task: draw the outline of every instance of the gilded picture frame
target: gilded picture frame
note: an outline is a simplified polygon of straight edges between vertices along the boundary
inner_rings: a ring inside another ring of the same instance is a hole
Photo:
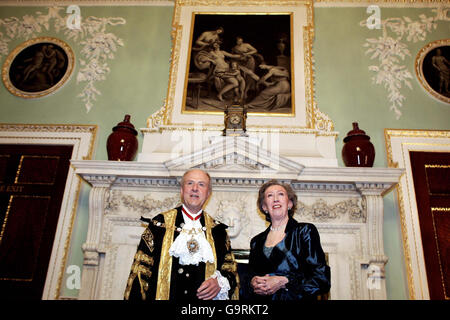
[[[433,97],[443,102],[450,104],[450,39],[444,39],[430,42],[420,50],[416,57],[415,66],[416,75],[423,88]]]
[[[208,53],[214,50],[213,37],[218,38],[217,42],[227,54],[224,60],[228,65],[228,71],[232,72],[232,62],[238,62],[238,57],[232,58],[227,56],[237,44],[239,35],[247,48],[254,47],[259,52],[245,56],[256,61],[256,74],[261,80],[268,71],[260,68],[261,62],[271,67],[278,63],[277,56],[286,56],[278,61],[284,61],[286,66],[277,77],[283,79],[283,71],[288,70],[289,74],[281,84],[286,93],[283,97],[271,96],[272,100],[288,101],[288,103],[278,105],[274,103],[268,108],[248,108],[247,128],[276,128],[294,130],[314,129],[319,126],[329,132],[330,120],[315,107],[313,82],[312,43],[314,35],[313,2],[308,0],[288,1],[232,1],[194,0],[190,1],[176,0],[174,10],[172,25],[172,54],[167,95],[163,107],[147,119],[147,128],[157,128],[163,126],[175,126],[192,127],[200,121],[204,127],[223,127],[225,105],[230,104],[248,104],[249,100],[234,99],[240,95],[233,93],[240,88],[238,79],[230,80],[235,84],[223,97],[223,102],[220,107],[213,105],[196,107],[192,102],[201,100],[209,94],[210,101],[219,102],[214,73],[215,65]],[[270,37],[271,53],[258,44],[258,36],[261,44],[265,34],[260,25],[266,21],[268,25],[274,26],[276,18],[283,22],[283,27],[276,29]],[[197,51],[200,41],[205,39],[211,42],[211,46],[203,52],[204,60],[198,59],[197,63],[203,63],[208,66],[202,71],[195,63],[196,56],[203,48]],[[268,84],[259,83],[263,89],[280,80],[266,78]],[[218,36],[215,28],[220,28],[224,31]],[[255,97],[257,92],[248,92],[249,96]],[[257,54],[265,55],[262,60]],[[241,75],[245,72],[239,66]],[[209,76],[209,83],[204,81]],[[281,49],[281,41],[285,47]],[[200,76],[193,73],[201,72]],[[226,73],[225,77],[233,76]],[[232,28],[234,22],[237,26]]]
[[[8,56],[5,61],[2,68],[2,79],[5,86],[9,92],[16,96],[28,99],[43,97],[53,93],[62,87],[69,79],[74,69],[75,60],[73,51],[68,44],[59,39],[51,37],[38,37],[26,41],[17,46]]]

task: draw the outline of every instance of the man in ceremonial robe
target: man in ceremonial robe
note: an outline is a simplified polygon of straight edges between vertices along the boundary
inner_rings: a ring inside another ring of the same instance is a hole
[[[176,208],[157,215],[152,219],[147,221],[148,225],[141,237],[134,259],[125,292],[125,300],[174,300],[178,301],[199,299],[204,300],[214,300],[238,299],[238,283],[237,266],[231,248],[229,238],[226,231],[227,226],[216,221],[203,210],[203,206],[211,194],[211,183],[209,174],[199,169],[192,169],[185,173],[181,181],[181,191],[182,205]]]

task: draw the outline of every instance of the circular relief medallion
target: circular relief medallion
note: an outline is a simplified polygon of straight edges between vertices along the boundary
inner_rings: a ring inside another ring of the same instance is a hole
[[[420,82],[427,92],[438,100],[448,103],[450,103],[450,39],[445,39],[432,42],[428,44],[420,50],[416,58],[415,67],[416,74]]]
[[[54,92],[63,86],[70,77],[74,68],[74,55],[72,49],[64,42],[56,38],[46,37],[40,37],[31,39],[21,44],[12,51],[8,56],[2,68],[2,75],[3,83],[10,92],[15,95],[24,98],[37,98],[45,96]]]

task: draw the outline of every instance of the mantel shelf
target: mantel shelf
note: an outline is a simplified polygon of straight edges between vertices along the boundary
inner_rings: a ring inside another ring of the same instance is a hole
[[[292,183],[297,182],[318,182],[341,183],[377,183],[390,184],[388,188],[397,183],[405,169],[393,168],[342,167],[304,167],[300,172],[291,171],[289,177],[283,176],[282,179],[287,180]],[[179,171],[173,171],[162,163],[125,161],[83,160],[79,160],[70,162],[80,176],[90,176],[124,178],[129,178],[148,179],[154,177],[165,177],[175,179],[179,179],[185,170]],[[226,166],[222,168],[207,170],[214,180],[226,178],[242,178],[242,170],[229,170]],[[247,179],[251,179],[266,180],[272,178],[276,179],[280,177],[278,173],[264,170],[256,170],[248,172]],[[95,178],[92,182],[95,186]]]

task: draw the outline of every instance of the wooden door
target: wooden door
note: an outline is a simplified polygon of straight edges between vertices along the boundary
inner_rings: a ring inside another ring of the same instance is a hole
[[[430,295],[430,299],[448,300],[450,297],[450,153],[426,152],[410,152],[410,156],[418,211],[420,228]]]
[[[46,276],[57,224],[73,146],[15,145],[0,145],[0,297],[11,299],[41,299],[45,283]]]

